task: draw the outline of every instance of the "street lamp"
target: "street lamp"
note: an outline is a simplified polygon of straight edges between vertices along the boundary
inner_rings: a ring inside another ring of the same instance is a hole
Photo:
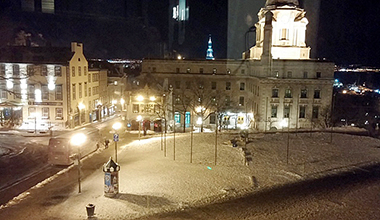
[[[30,114],[32,115],[30,116],[34,117],[34,132],[36,135],[37,131],[37,113],[35,112]]]
[[[140,141],[141,126],[140,124],[141,124],[142,117],[143,116],[139,115],[138,114],[137,119],[139,126],[139,134],[138,135]]]
[[[112,127],[114,130],[114,134],[115,150],[115,162],[117,162],[117,143],[119,140],[119,135],[117,134],[117,130],[119,130],[122,126],[123,125],[119,122],[115,122],[112,126]]]
[[[70,144],[77,147],[78,152],[76,156],[77,160],[78,174],[78,193],[81,193],[81,174],[80,176],[81,170],[81,166],[80,162],[81,156],[80,148],[86,140],[88,138],[82,133],[78,133],[74,135],[73,135],[70,140]]]

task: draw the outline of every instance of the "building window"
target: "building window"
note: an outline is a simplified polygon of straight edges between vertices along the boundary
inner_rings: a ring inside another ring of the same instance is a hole
[[[303,74],[303,78],[308,78],[308,72],[304,72]]]
[[[225,106],[230,106],[231,101],[230,100],[230,96],[226,96],[225,99]]]
[[[84,76],[88,75],[87,74],[87,66],[84,66]]]
[[[49,108],[45,107],[43,107],[42,110],[42,119],[49,119]]]
[[[5,64],[0,64],[0,75],[3,76],[5,75]],[[29,67],[29,66],[28,65],[28,67]]]
[[[316,72],[316,78],[321,78],[321,72]]]
[[[21,90],[20,83],[15,83],[13,89],[15,99],[16,98],[21,98]]]
[[[176,68],[176,73],[180,73],[180,68]]]
[[[239,106],[244,106],[244,97],[242,96],[243,97],[239,97]]]
[[[272,105],[271,110],[271,118],[277,118],[277,106],[276,105]]]
[[[36,117],[36,108],[34,107],[29,107],[28,110],[28,116],[31,117]]]
[[[313,119],[317,119],[319,114],[319,106],[313,106],[312,117]]]
[[[87,91],[88,87],[87,86],[87,82],[85,82],[84,85],[84,94],[86,98],[87,96]]]
[[[186,84],[186,89],[190,89],[191,83],[192,82],[187,81]]]
[[[76,84],[72,84],[72,92],[73,100],[76,100]]]
[[[285,91],[285,98],[292,98],[292,92],[290,88],[287,88]]]
[[[79,65],[78,70],[78,76],[81,76],[81,67]]]
[[[186,72],[189,73],[191,73],[191,69],[189,68],[187,68]]]
[[[63,100],[62,85],[56,85],[55,90],[55,100]]]
[[[278,78],[279,76],[279,71],[274,71],[273,73],[273,77]]]
[[[243,91],[245,90],[245,83],[241,82],[243,83],[240,83],[240,90]]]
[[[91,83],[91,75],[92,74],[88,73],[88,82]]]
[[[62,76],[61,69],[61,67],[59,66],[55,66],[54,71],[55,71],[54,74],[56,76]]]
[[[13,75],[17,76],[20,75],[20,70],[19,65],[15,65],[17,64],[13,65]]]
[[[304,106],[300,106],[299,118],[305,118],[306,117],[306,113],[305,115],[306,111],[306,107]]]
[[[245,69],[242,69],[241,71],[241,75],[242,73],[244,76],[245,72]]]
[[[47,85],[43,85],[41,86],[42,94],[42,100],[49,100],[49,90]]]
[[[290,114],[290,105],[285,105],[284,108],[284,118],[289,118]]]
[[[203,82],[199,82],[198,87],[198,88],[202,90],[203,88],[204,90],[204,86]]]
[[[34,76],[34,66],[32,65],[28,65],[27,68],[27,75],[30,76]]]
[[[199,71],[202,75],[204,73],[204,69],[202,68],[200,68]]]
[[[314,98],[316,99],[320,99],[321,97],[321,90],[317,89],[315,90],[314,91]]]
[[[63,108],[55,108],[55,119],[58,120],[62,120],[63,118]]]
[[[278,98],[278,92],[279,92],[277,88],[273,88],[272,91],[272,98]]]
[[[41,3],[41,10],[43,13],[47,13],[54,14],[55,9],[54,8],[54,0],[42,0]]]
[[[72,77],[75,77],[75,68],[76,67],[72,66]]]
[[[175,89],[181,89],[181,82],[179,81],[175,81]]]
[[[300,98],[307,98],[307,90],[306,89],[302,89],[301,92]]]
[[[46,67],[45,65],[41,67],[41,75],[43,76],[47,76],[47,65]]]
[[[231,82],[226,82],[226,90],[231,90]]]
[[[139,113],[139,104],[133,104],[133,113]]]
[[[215,124],[216,122],[216,115],[215,114],[211,114],[210,116],[210,120],[209,123],[211,124]]]
[[[35,99],[35,85],[31,84],[29,84],[28,87],[28,98],[31,99]]]
[[[292,78],[292,73],[293,72],[289,71],[287,73],[287,78]]]
[[[211,82],[211,88],[212,90],[216,90],[217,86],[217,83],[215,82]]]
[[[89,96],[91,96],[91,87],[88,88],[89,92],[88,90]]]
[[[213,68],[213,74],[216,74],[217,73],[217,69],[215,68]]]
[[[80,83],[78,84],[79,90],[79,98],[82,98],[82,83]]]
[[[284,28],[280,30],[280,32],[281,30],[280,37],[281,35],[280,40],[288,40],[289,38],[289,30],[285,28]]]

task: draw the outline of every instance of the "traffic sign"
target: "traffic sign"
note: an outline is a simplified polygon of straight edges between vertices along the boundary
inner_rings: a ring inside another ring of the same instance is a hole
[[[114,134],[113,138],[114,136],[114,141],[117,142],[119,141],[119,135],[118,134]]]

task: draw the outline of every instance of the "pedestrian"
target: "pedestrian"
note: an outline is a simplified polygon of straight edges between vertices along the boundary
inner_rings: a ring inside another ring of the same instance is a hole
[[[107,149],[109,145],[109,142],[111,142],[107,139],[106,138],[104,145],[105,143],[105,149]]]

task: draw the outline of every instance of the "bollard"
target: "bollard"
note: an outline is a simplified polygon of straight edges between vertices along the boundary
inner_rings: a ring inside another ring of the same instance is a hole
[[[87,216],[88,217],[93,217],[94,215],[95,205],[93,204],[89,204],[86,206]]]

